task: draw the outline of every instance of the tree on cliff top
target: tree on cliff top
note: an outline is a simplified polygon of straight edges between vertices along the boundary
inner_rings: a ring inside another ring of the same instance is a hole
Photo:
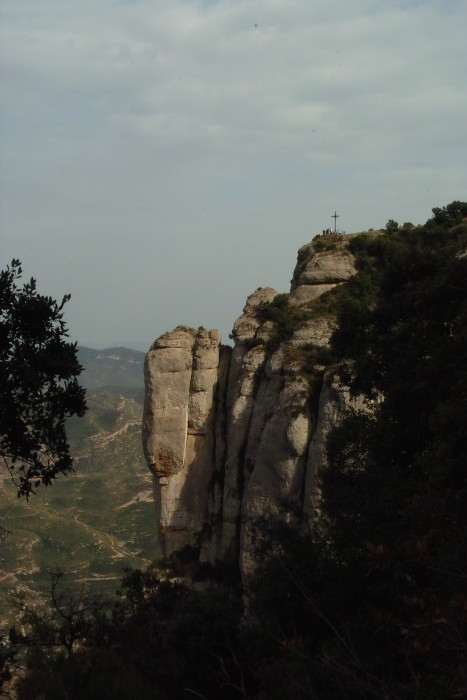
[[[41,483],[48,485],[60,474],[66,474],[74,469],[66,434],[65,419],[72,415],[82,416],[86,410],[85,391],[78,383],[77,378],[82,369],[77,359],[76,343],[66,342],[67,330],[63,317],[63,307],[70,297],[65,295],[60,305],[50,297],[40,295],[36,289],[36,281],[32,278],[20,288],[17,284],[22,274],[20,260],[13,260],[10,266],[0,272],[0,457],[18,489],[18,495],[28,498]]]

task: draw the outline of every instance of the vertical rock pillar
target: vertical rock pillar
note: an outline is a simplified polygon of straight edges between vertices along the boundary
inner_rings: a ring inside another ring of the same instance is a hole
[[[220,334],[216,331],[196,330],[185,327],[178,327],[173,331],[162,336],[153,344],[146,357],[145,366],[146,393],[143,420],[143,446],[147,462],[155,477],[155,498],[159,516],[161,540],[166,554],[189,545],[198,546],[199,535],[208,519],[208,487],[214,469],[215,433],[215,402],[219,360]]]

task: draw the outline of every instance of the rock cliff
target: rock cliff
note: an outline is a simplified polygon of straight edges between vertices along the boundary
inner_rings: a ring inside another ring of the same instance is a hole
[[[354,261],[347,247],[348,236],[320,237],[300,248],[289,295],[279,294],[272,288],[260,288],[248,298],[243,313],[235,322],[232,334],[235,347],[223,346],[218,332],[180,326],[156,340],[146,356],[145,369],[146,396],[143,423],[143,447],[148,464],[153,473],[160,524],[161,541],[166,554],[189,545],[199,548],[200,562],[238,564],[245,580],[252,571],[254,522],[263,516],[277,514],[309,521],[319,504],[317,473],[324,461],[324,442],[327,433],[349,407],[351,399],[334,374],[326,365],[325,352],[333,327],[333,316],[317,304],[318,297],[355,274]]]

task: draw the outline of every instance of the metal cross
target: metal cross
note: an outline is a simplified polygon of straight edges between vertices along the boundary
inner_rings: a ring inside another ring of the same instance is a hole
[[[335,226],[334,231],[335,233],[337,229],[336,228],[337,218],[341,217],[339,216],[341,215],[337,215],[336,210],[334,214],[334,215],[331,216],[331,218],[334,218],[335,222]]]

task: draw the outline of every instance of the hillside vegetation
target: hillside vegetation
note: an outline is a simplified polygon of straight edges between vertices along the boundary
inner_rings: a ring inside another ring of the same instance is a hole
[[[125,567],[142,567],[158,554],[156,522],[152,490],[152,478],[146,466],[141,445],[142,389],[113,388],[107,391],[90,391],[87,395],[88,410],[84,417],[70,420],[67,430],[76,471],[66,478],[58,479],[52,488],[42,489],[28,502],[17,499],[14,485],[6,477],[0,481],[0,523],[9,532],[0,549],[0,566],[1,616],[11,622],[15,616],[13,601],[18,590],[40,600],[46,600],[50,587],[50,569],[67,572],[68,580],[87,583],[94,591],[115,592]]]

